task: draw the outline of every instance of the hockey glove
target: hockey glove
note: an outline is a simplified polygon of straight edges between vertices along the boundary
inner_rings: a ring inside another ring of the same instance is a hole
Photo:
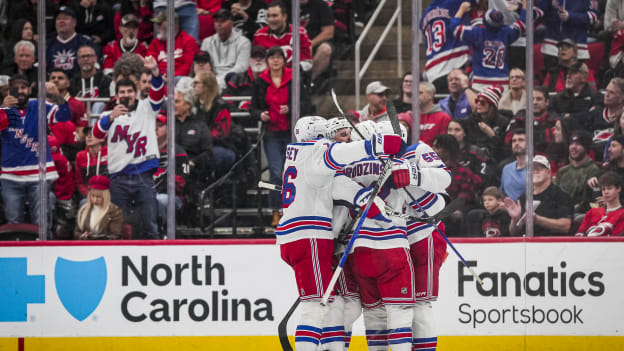
[[[370,141],[366,141],[370,144],[370,149],[367,147],[368,154],[377,157],[383,155],[393,155],[398,153],[401,148],[402,140],[399,136],[390,134],[388,135],[375,134]]]
[[[0,130],[4,130],[10,126],[16,127],[19,126],[21,118],[15,109],[11,108],[2,108],[0,111]]]
[[[394,186],[398,189],[411,185],[420,185],[420,172],[417,166],[413,165],[408,161],[399,157],[398,159],[393,159],[392,173]]]
[[[386,203],[380,198],[376,196],[366,216],[368,218],[373,219],[384,222],[390,223],[391,219],[387,217],[384,208],[386,207]],[[372,193],[372,187],[367,187],[361,189],[356,195],[354,199],[354,206],[364,208],[366,205]]]

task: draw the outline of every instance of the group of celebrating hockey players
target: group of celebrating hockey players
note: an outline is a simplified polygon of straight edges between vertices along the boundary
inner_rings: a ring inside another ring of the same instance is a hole
[[[420,219],[433,216],[445,207],[444,189],[450,184],[451,175],[436,153],[425,143],[406,145],[407,134],[403,128],[401,136],[394,134],[390,121],[365,121],[352,128],[345,118],[300,117],[294,128],[296,142],[288,145],[285,157],[282,198],[284,212],[276,231],[282,259],[294,269],[299,294],[301,318],[296,328],[295,345],[296,350],[347,350],[353,324],[362,313],[369,350],[411,350],[434,349],[438,343],[433,326],[431,302],[437,298],[439,268],[446,257],[446,243],[438,231],[443,229]],[[329,287],[333,264],[344,253],[347,241],[355,237],[336,287]],[[354,233],[352,219],[359,220],[358,211],[366,206],[371,196],[375,196],[358,232]],[[332,289],[329,304],[323,306],[320,302],[327,289]],[[383,172],[386,161],[391,163],[391,174]],[[378,192],[373,192],[377,182],[381,185]]]

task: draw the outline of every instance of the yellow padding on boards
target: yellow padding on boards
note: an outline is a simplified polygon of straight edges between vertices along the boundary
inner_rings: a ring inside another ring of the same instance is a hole
[[[18,349],[18,339],[16,338],[0,338],[0,351],[17,351]]]
[[[24,351],[71,351],[75,350],[104,351],[168,351],[223,350],[270,351],[282,351],[277,336],[239,336],[207,337],[101,337],[79,338],[25,338]],[[624,351],[624,336],[440,336],[437,351],[568,351],[593,351],[597,350]],[[18,351],[18,342],[16,338],[0,338],[0,351]],[[365,338],[361,336],[352,337],[350,351],[367,351]],[[291,344],[295,341],[291,338]]]

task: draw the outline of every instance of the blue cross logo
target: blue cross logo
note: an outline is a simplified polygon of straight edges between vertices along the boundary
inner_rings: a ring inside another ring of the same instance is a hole
[[[45,275],[28,275],[27,270],[27,258],[22,257],[20,258],[0,258],[0,322],[27,322],[27,305],[33,303],[45,303]]]

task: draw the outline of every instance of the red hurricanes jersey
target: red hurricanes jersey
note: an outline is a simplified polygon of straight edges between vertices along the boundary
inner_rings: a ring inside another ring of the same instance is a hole
[[[270,31],[268,26],[266,26],[261,28],[254,34],[253,45],[259,45],[264,47],[268,50],[271,46],[281,46],[286,55],[288,66],[291,66],[292,56],[292,26],[289,26],[289,30],[281,35],[278,35]],[[305,28],[300,27],[300,60],[302,63],[306,61],[311,63],[312,57],[311,43],[309,37]]]
[[[594,208],[589,210],[585,216],[577,232],[589,236],[607,236],[624,234],[624,208],[620,208],[616,210],[607,211],[604,207]]]
[[[194,56],[197,51],[199,51],[199,47],[195,39],[183,30],[182,29],[175,39],[174,46],[175,76],[186,76],[190,73]],[[147,51],[147,54],[154,57],[158,63],[158,67],[163,75],[166,75],[167,62],[166,41],[155,38],[150,44]]]
[[[134,53],[140,55],[141,57],[145,57],[147,53],[147,47],[144,42],[138,41],[132,49],[128,50],[123,49],[120,43],[121,39],[120,40],[112,41],[104,47],[102,53],[103,61],[102,70],[104,74],[112,73],[115,62],[125,53]]]

